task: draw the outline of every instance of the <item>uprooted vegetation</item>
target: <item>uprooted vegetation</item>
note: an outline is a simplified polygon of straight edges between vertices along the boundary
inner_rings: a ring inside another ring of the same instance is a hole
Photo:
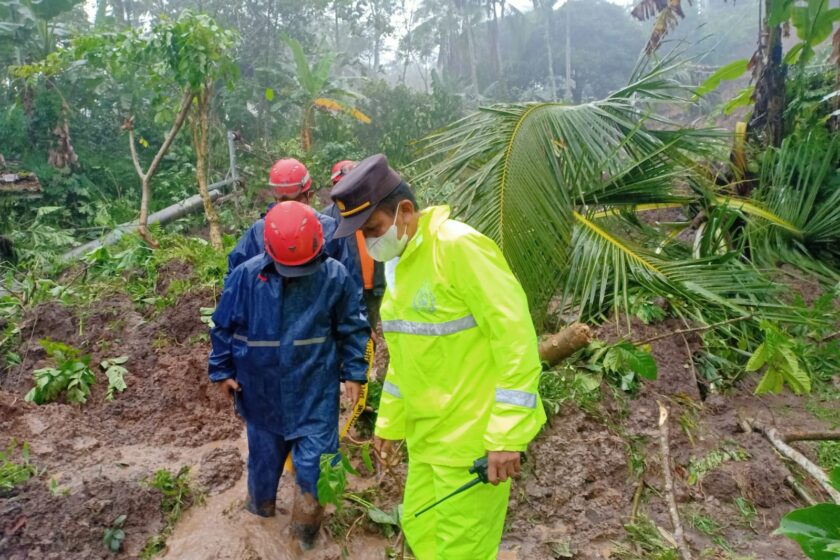
[[[716,29],[728,46],[700,62],[686,43],[633,65],[626,55],[643,46],[645,35],[618,6],[599,1],[535,2],[533,12],[498,2],[425,2],[416,14],[397,13],[396,2],[272,3],[269,19],[248,3],[227,3],[216,21],[172,0],[160,4],[179,16],[168,18],[135,1],[97,3],[95,22],[77,0],[57,3],[13,2],[0,8],[12,23],[0,25],[0,58],[15,67],[1,80],[0,165],[4,182],[36,177],[42,199],[0,198],[0,435],[0,557],[12,560],[115,558],[289,558],[288,524],[295,482],[282,478],[276,519],[255,519],[244,511],[246,442],[230,402],[207,380],[208,326],[227,272],[226,251],[264,208],[265,170],[279,157],[294,156],[307,165],[315,187],[329,185],[332,163],[384,151],[425,204],[451,204],[454,215],[496,241],[528,296],[537,329],[548,336],[576,324],[590,330],[575,351],[545,362],[538,387],[550,421],[528,450],[522,476],[514,481],[500,557],[509,559],[652,560],[789,560],[836,549],[840,464],[840,148],[837,80],[840,13],[823,0],[733,2],[636,1],[635,18],[654,20],[649,50],[657,49],[683,14]],[[400,528],[408,452],[402,445],[384,461],[370,443],[389,355],[380,332],[366,410],[342,445],[342,457],[322,457],[321,495],[329,509],[316,559],[410,557]],[[130,235],[131,221],[194,195],[198,184],[208,222],[189,216]],[[401,25],[397,65],[378,58],[391,21]],[[103,236],[122,239],[68,259],[62,251]],[[552,17],[562,12],[578,33],[552,33]],[[570,49],[568,76],[554,75],[562,49]],[[744,21],[767,20],[751,31],[725,17],[734,9]],[[486,68],[475,59],[485,39],[493,51]],[[334,20],[335,42],[321,29]],[[716,91],[727,80],[735,87],[720,97]],[[704,128],[703,123],[724,123],[728,130]],[[752,68],[753,82],[735,80]],[[321,188],[315,206],[330,200]],[[784,28],[796,31],[783,46]],[[535,42],[547,51],[533,57]]]
[[[3,431],[31,446],[26,462],[11,448],[5,463],[19,465],[30,477],[14,482],[4,498],[6,550],[62,553],[66,557],[108,557],[104,537],[129,556],[165,551],[167,538],[181,551],[176,514],[192,502],[166,494],[187,495],[178,481],[189,466],[213,500],[222,495],[227,502],[214,523],[241,524],[242,481],[241,424],[206,379],[207,333],[201,308],[213,308],[218,288],[210,280],[224,270],[222,261],[200,239],[158,233],[163,247],[152,252],[130,237],[119,246],[103,249],[55,277],[35,283],[17,308],[19,331],[6,351],[18,356],[2,376]],[[660,313],[643,306],[637,317],[612,319],[595,328],[597,341],[542,374],[541,394],[551,420],[530,451],[522,478],[515,482],[503,547],[523,558],[671,558],[675,554],[669,514],[664,499],[656,400],[665,402],[671,413],[670,443],[678,510],[692,551],[713,558],[798,558],[794,542],[770,535],[783,515],[802,501],[789,478],[817,498],[823,492],[797,467],[786,463],[760,434],[741,431],[738,414],[758,418],[785,431],[823,431],[837,428],[840,394],[826,365],[836,363],[838,348],[826,325],[815,327],[807,353],[795,352],[812,385],[811,393],[753,396],[768,371],[746,372],[749,352],[742,352],[739,364],[711,357],[725,334],[673,318],[667,307],[650,300]],[[399,463],[378,473],[367,440],[377,400],[378,382],[374,382],[369,407],[344,449],[350,460],[345,485],[335,486],[341,507],[329,515],[326,525],[339,550],[402,549],[398,504],[405,470]],[[56,347],[68,358],[87,357],[101,383],[90,384],[87,402],[75,404],[65,396],[39,406],[22,401],[34,382],[29,372],[56,366]],[[828,469],[837,463],[836,443],[797,444],[806,455]],[[802,309],[819,318],[837,299],[829,289]],[[108,391],[106,368],[124,365],[122,392]],[[72,512],[88,520],[89,532],[75,534],[66,518]],[[782,356],[801,339],[786,337],[775,343],[774,354]],[[381,379],[387,363],[379,352],[374,374]],[[211,448],[226,440],[235,446],[220,456]],[[47,546],[40,535],[49,530],[63,536]],[[173,484],[149,484],[164,471]],[[234,542],[260,546],[234,530]]]

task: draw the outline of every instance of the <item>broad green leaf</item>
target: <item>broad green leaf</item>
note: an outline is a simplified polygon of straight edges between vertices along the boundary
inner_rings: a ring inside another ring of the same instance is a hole
[[[780,372],[773,368],[769,368],[759,383],[755,390],[755,394],[773,393],[776,394],[780,393],[783,387],[783,378]]]
[[[297,70],[297,78],[300,85],[311,97],[315,97],[318,93],[315,87],[315,82],[308,62],[305,55],[302,47],[296,39],[289,37],[285,37],[284,40],[292,51]]]
[[[784,63],[789,65],[796,64],[799,60],[807,46],[806,42],[801,42],[794,45],[785,55],[784,59]]]
[[[748,69],[749,59],[745,59],[736,60],[723,66],[713,73],[699,86],[695,92],[695,97],[701,97],[720,87],[722,81],[727,81],[734,80],[742,76]]]
[[[807,557],[813,560],[837,560],[837,548],[840,543],[840,505],[823,503],[811,507],[794,510],[783,517],[779,527],[774,533],[785,535],[798,543]]]
[[[770,3],[770,11],[768,15],[768,24],[773,26],[782,24],[790,18],[791,9],[794,3],[794,0],[775,0]]]
[[[726,115],[730,115],[737,109],[748,106],[752,104],[755,90],[755,85],[749,85],[738,93],[738,94],[724,104],[723,110]]]
[[[800,368],[800,363],[793,350],[790,346],[786,346],[778,350],[782,362],[778,365],[785,381],[795,394],[809,393],[811,389],[811,383],[810,376]]]
[[[374,471],[374,466],[371,458],[370,451],[370,443],[365,443],[361,448],[361,456],[366,469],[370,472]]]
[[[807,0],[807,5],[800,7],[794,7],[791,12],[791,21],[796,29],[798,38],[808,44],[811,48],[815,47],[830,36],[832,31],[834,18],[834,10],[829,10],[828,0]]]
[[[602,381],[600,377],[579,372],[575,374],[575,386],[583,392],[588,393],[595,391],[600,387]]]
[[[762,342],[749,359],[745,368],[749,372],[759,371],[767,362],[770,355],[770,350],[766,342]]]
[[[399,522],[395,515],[386,513],[380,509],[375,507],[371,507],[373,508],[368,509],[368,517],[377,524],[392,525],[399,526]]]
[[[266,88],[265,91],[265,99],[268,101],[273,101],[274,97],[274,90],[271,88]]]
[[[340,453],[341,459],[341,464],[346,472],[348,472],[356,476],[360,476],[358,472],[352,465],[349,460],[349,458],[342,453]]]
[[[657,365],[652,355],[648,352],[636,349],[629,351],[628,364],[629,366],[636,374],[649,380],[657,380]]]
[[[840,492],[840,467],[835,467],[829,474],[829,479],[832,486]]]

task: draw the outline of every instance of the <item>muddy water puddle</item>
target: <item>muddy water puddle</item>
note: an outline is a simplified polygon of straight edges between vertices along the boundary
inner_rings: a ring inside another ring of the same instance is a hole
[[[243,507],[247,491],[247,476],[244,472],[232,487],[216,495],[209,496],[203,505],[194,507],[186,512],[167,541],[168,547],[163,559],[172,560],[292,560],[300,558],[315,560],[329,560],[345,558],[364,560],[382,560],[386,558],[385,549],[387,541],[373,536],[359,535],[350,544],[343,545],[333,542],[323,529],[313,550],[303,554],[290,534],[289,527],[295,488],[294,480],[290,477],[283,476],[278,493],[277,514],[274,518],[262,518],[246,512]],[[244,460],[247,456],[247,444],[244,435],[235,443]],[[342,556],[342,546],[346,550]]]

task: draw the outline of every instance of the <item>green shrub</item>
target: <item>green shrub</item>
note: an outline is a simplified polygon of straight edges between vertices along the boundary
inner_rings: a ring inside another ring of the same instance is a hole
[[[32,373],[36,384],[25,396],[25,401],[43,404],[56,400],[62,393],[66,393],[66,398],[69,403],[84,405],[90,393],[90,386],[96,382],[95,374],[90,368],[90,355],[81,355],[81,351],[65,344],[47,339],[42,339],[39,343],[55,363],[54,367],[47,367],[36,370]]]

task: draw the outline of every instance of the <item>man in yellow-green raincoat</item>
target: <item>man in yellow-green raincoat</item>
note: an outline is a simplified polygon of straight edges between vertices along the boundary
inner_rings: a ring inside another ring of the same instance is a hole
[[[449,208],[441,206],[420,211],[409,186],[390,168],[384,154],[365,159],[336,186],[331,195],[342,217],[335,237],[346,236],[361,228],[369,255],[386,264],[387,287],[381,307],[381,320],[391,359],[382,394],[375,434],[380,452],[387,454],[391,441],[405,439],[410,457],[404,500],[403,528],[409,545],[419,560],[487,560],[496,558],[507,508],[511,477],[520,471],[520,456],[546,420],[538,392],[540,366],[536,336],[523,289],[510,270],[496,243],[463,223],[449,219]],[[487,455],[490,485],[480,485],[445,502],[416,519],[414,513],[474,478],[468,470],[477,458]]]

